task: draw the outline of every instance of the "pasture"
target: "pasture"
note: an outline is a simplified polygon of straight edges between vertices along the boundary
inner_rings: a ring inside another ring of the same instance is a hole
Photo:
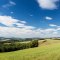
[[[40,42],[39,40],[39,47],[26,49],[22,50],[15,51],[11,52],[6,52],[0,53],[0,60],[60,60],[60,40],[48,40],[45,42],[44,43],[42,39]]]

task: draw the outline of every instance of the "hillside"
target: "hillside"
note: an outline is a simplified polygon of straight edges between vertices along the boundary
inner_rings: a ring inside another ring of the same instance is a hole
[[[17,51],[11,52],[0,53],[0,60],[60,60],[60,40],[49,40],[45,42],[41,42],[44,40],[40,41],[39,40],[39,45],[40,43],[39,47],[26,49]]]

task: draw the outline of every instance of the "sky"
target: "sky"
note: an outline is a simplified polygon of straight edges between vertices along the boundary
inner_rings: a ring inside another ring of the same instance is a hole
[[[53,37],[60,37],[60,0],[0,0],[0,37],[9,37],[24,38],[38,38]]]

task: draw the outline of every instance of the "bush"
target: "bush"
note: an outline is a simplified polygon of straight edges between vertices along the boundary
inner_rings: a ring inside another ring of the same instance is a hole
[[[38,47],[38,40],[33,40],[32,43],[32,47],[31,45],[32,49],[34,47]]]

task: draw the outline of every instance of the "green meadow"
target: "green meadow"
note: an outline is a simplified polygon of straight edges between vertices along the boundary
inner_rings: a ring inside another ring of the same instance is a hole
[[[26,49],[22,50],[15,51],[11,52],[6,52],[0,53],[0,60],[60,60],[60,40],[48,40],[45,42],[44,43],[42,39],[40,42],[39,40],[39,47]]]

